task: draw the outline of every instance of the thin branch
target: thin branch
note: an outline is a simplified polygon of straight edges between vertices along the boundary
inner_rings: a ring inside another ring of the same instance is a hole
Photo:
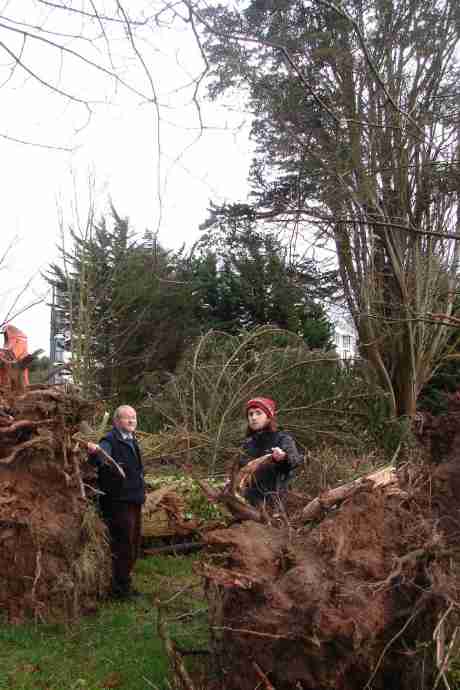
[[[1,328],[19,316],[25,313],[34,307],[44,302],[46,297],[42,297],[33,302],[30,303],[16,312],[11,315],[9,319],[4,321],[0,323],[0,328]]]
[[[40,4],[48,6],[55,9],[58,9],[73,13],[93,19],[96,19],[114,23],[124,23],[123,21],[115,17],[111,17],[104,15],[92,14],[83,10],[80,10],[66,5],[66,6],[46,0],[35,0]],[[142,21],[136,20],[132,20],[131,23],[132,25],[141,26],[145,26],[150,20],[150,18],[146,18],[146,19]]]
[[[97,8],[94,2],[94,0],[90,0],[90,3],[97,18],[106,46],[107,52],[111,66],[113,71],[115,71],[115,67],[113,61],[111,52],[110,43],[108,39],[102,19],[99,15]]]
[[[157,196],[159,208],[157,227],[157,233],[160,229],[162,218],[163,208],[161,186],[161,158],[162,154],[161,147],[161,120],[160,107],[154,81],[150,71],[146,63],[135,42],[131,27],[131,23],[124,8],[120,2],[120,0],[116,0],[118,8],[124,19],[126,29],[130,43],[135,54],[140,62],[149,82],[151,88],[156,114],[156,132],[157,154],[158,158],[157,165]]]
[[[2,256],[0,256],[0,267],[2,266],[13,247],[19,239],[20,238],[16,235],[10,242],[6,248]]]
[[[18,66],[18,62],[14,61],[9,74],[4,81],[0,85],[0,89],[7,85],[10,82],[14,75]],[[23,35],[23,39],[21,48],[19,52],[19,56],[21,60],[22,58],[26,43],[27,37]]]
[[[77,147],[66,147],[46,144],[17,138],[0,132],[0,138],[4,139],[13,143],[36,147],[59,152],[71,153],[75,151]]]
[[[377,662],[369,679],[364,688],[364,690],[371,690],[372,683],[383,660],[386,654],[389,649],[399,637],[400,637],[413,621],[419,613],[421,607],[419,606],[414,612],[408,619],[402,627],[390,640],[385,646]]]
[[[43,79],[26,65],[4,42],[0,41],[0,45],[4,50],[26,73],[43,86],[60,95],[74,102],[84,105],[89,109],[88,101],[79,98],[67,92],[66,92]],[[24,33],[10,27],[0,24],[0,28],[4,28],[13,31],[24,34]],[[48,42],[47,40],[37,36],[36,39]]]
[[[279,222],[287,221],[281,217],[284,215],[302,215],[314,220],[327,222],[333,224],[355,224],[373,226],[386,227],[392,229],[399,230],[420,235],[432,236],[439,237],[443,239],[449,239],[460,240],[460,234],[419,229],[406,225],[389,221],[376,220],[372,218],[366,219],[329,216],[321,215],[314,211],[310,211],[303,209],[287,209],[283,210],[279,210],[255,213],[255,219],[277,220],[280,215]]]
[[[17,33],[35,40],[44,43],[69,55],[110,77],[130,91],[144,100],[150,103],[150,98],[130,85],[114,72],[97,63],[68,47],[44,37],[21,29],[17,29],[0,23],[0,28]],[[31,76],[47,87],[72,100],[86,104],[87,101],[61,91],[46,81],[42,79],[20,61],[18,57],[6,46],[2,43],[0,43],[11,56]]]
[[[229,626],[211,626],[215,630],[219,630],[232,632],[236,633],[249,635],[251,636],[270,639],[281,640],[289,640],[294,638],[289,636],[267,633],[261,632],[254,630],[238,628],[234,628]]]
[[[374,75],[377,82],[394,109],[406,118],[418,131],[425,139],[425,135],[422,129],[409,113],[406,112],[400,108],[392,97],[387,88],[385,83],[372,59],[365,39],[358,24],[343,8],[339,7],[327,0],[316,0],[314,1],[334,11],[341,16],[349,21],[353,27],[356,33],[364,55]]]

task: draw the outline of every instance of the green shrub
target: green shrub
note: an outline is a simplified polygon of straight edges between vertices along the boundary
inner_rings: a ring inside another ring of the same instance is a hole
[[[143,415],[161,418],[163,422],[162,432],[174,439],[190,439],[187,459],[195,464],[201,464],[209,474],[220,471],[238,457],[238,449],[246,434],[245,401],[256,396],[272,397],[278,402],[280,427],[292,432],[301,448],[311,449],[328,443],[342,445],[363,453],[379,445],[391,456],[399,442],[399,427],[389,425],[389,406],[380,389],[374,385],[363,364],[358,367],[343,366],[334,353],[309,350],[304,341],[292,333],[268,326],[243,332],[237,336],[211,331],[200,338],[185,355],[177,371],[144,406]]]

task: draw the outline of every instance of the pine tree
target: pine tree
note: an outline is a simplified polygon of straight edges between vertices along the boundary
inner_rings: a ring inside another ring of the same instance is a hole
[[[332,329],[322,302],[337,292],[337,276],[335,272],[321,272],[314,261],[303,256],[288,256],[288,250],[274,233],[257,230],[250,219],[228,220],[234,211],[230,207],[219,209],[215,207],[207,224],[207,231],[196,246],[194,262],[194,285],[198,301],[197,316],[203,327],[234,333],[243,328],[252,328],[265,324],[272,324],[301,336],[311,348],[330,348]]]

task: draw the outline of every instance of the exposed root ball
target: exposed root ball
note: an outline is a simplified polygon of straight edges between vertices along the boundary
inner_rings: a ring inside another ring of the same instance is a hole
[[[431,687],[436,676],[436,627],[444,611],[451,611],[443,624],[444,639],[448,641],[456,615],[449,602],[459,600],[459,587],[460,467],[452,465],[437,467],[432,475],[427,468],[408,468],[397,475],[401,491],[364,484],[352,497],[317,523],[305,522],[301,509],[288,525],[281,519],[265,525],[249,521],[210,533],[206,538],[219,559],[211,558],[204,568],[211,608],[213,638],[225,681],[223,687],[239,690],[250,690],[270,684],[277,690],[342,690]]]
[[[105,593],[110,583],[110,559],[105,530],[92,505],[85,497],[80,468],[81,459],[71,441],[71,436],[88,409],[82,401],[53,388],[30,390],[18,398],[7,400],[13,419],[9,426],[2,426],[4,433],[0,438],[0,610],[13,622],[32,616],[40,620],[53,620],[71,617],[95,607],[97,599]]]

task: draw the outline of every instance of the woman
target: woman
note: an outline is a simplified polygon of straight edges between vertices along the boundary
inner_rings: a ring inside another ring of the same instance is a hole
[[[302,460],[293,438],[287,433],[277,430],[275,402],[268,398],[258,397],[249,400],[246,406],[246,410],[248,425],[248,436],[242,446],[243,455],[240,459],[240,467],[250,469],[252,461],[265,455],[271,454],[271,460],[256,468],[248,486],[243,491],[244,498],[255,507],[264,501],[274,506],[280,501],[280,495],[285,491],[293,470]]]

